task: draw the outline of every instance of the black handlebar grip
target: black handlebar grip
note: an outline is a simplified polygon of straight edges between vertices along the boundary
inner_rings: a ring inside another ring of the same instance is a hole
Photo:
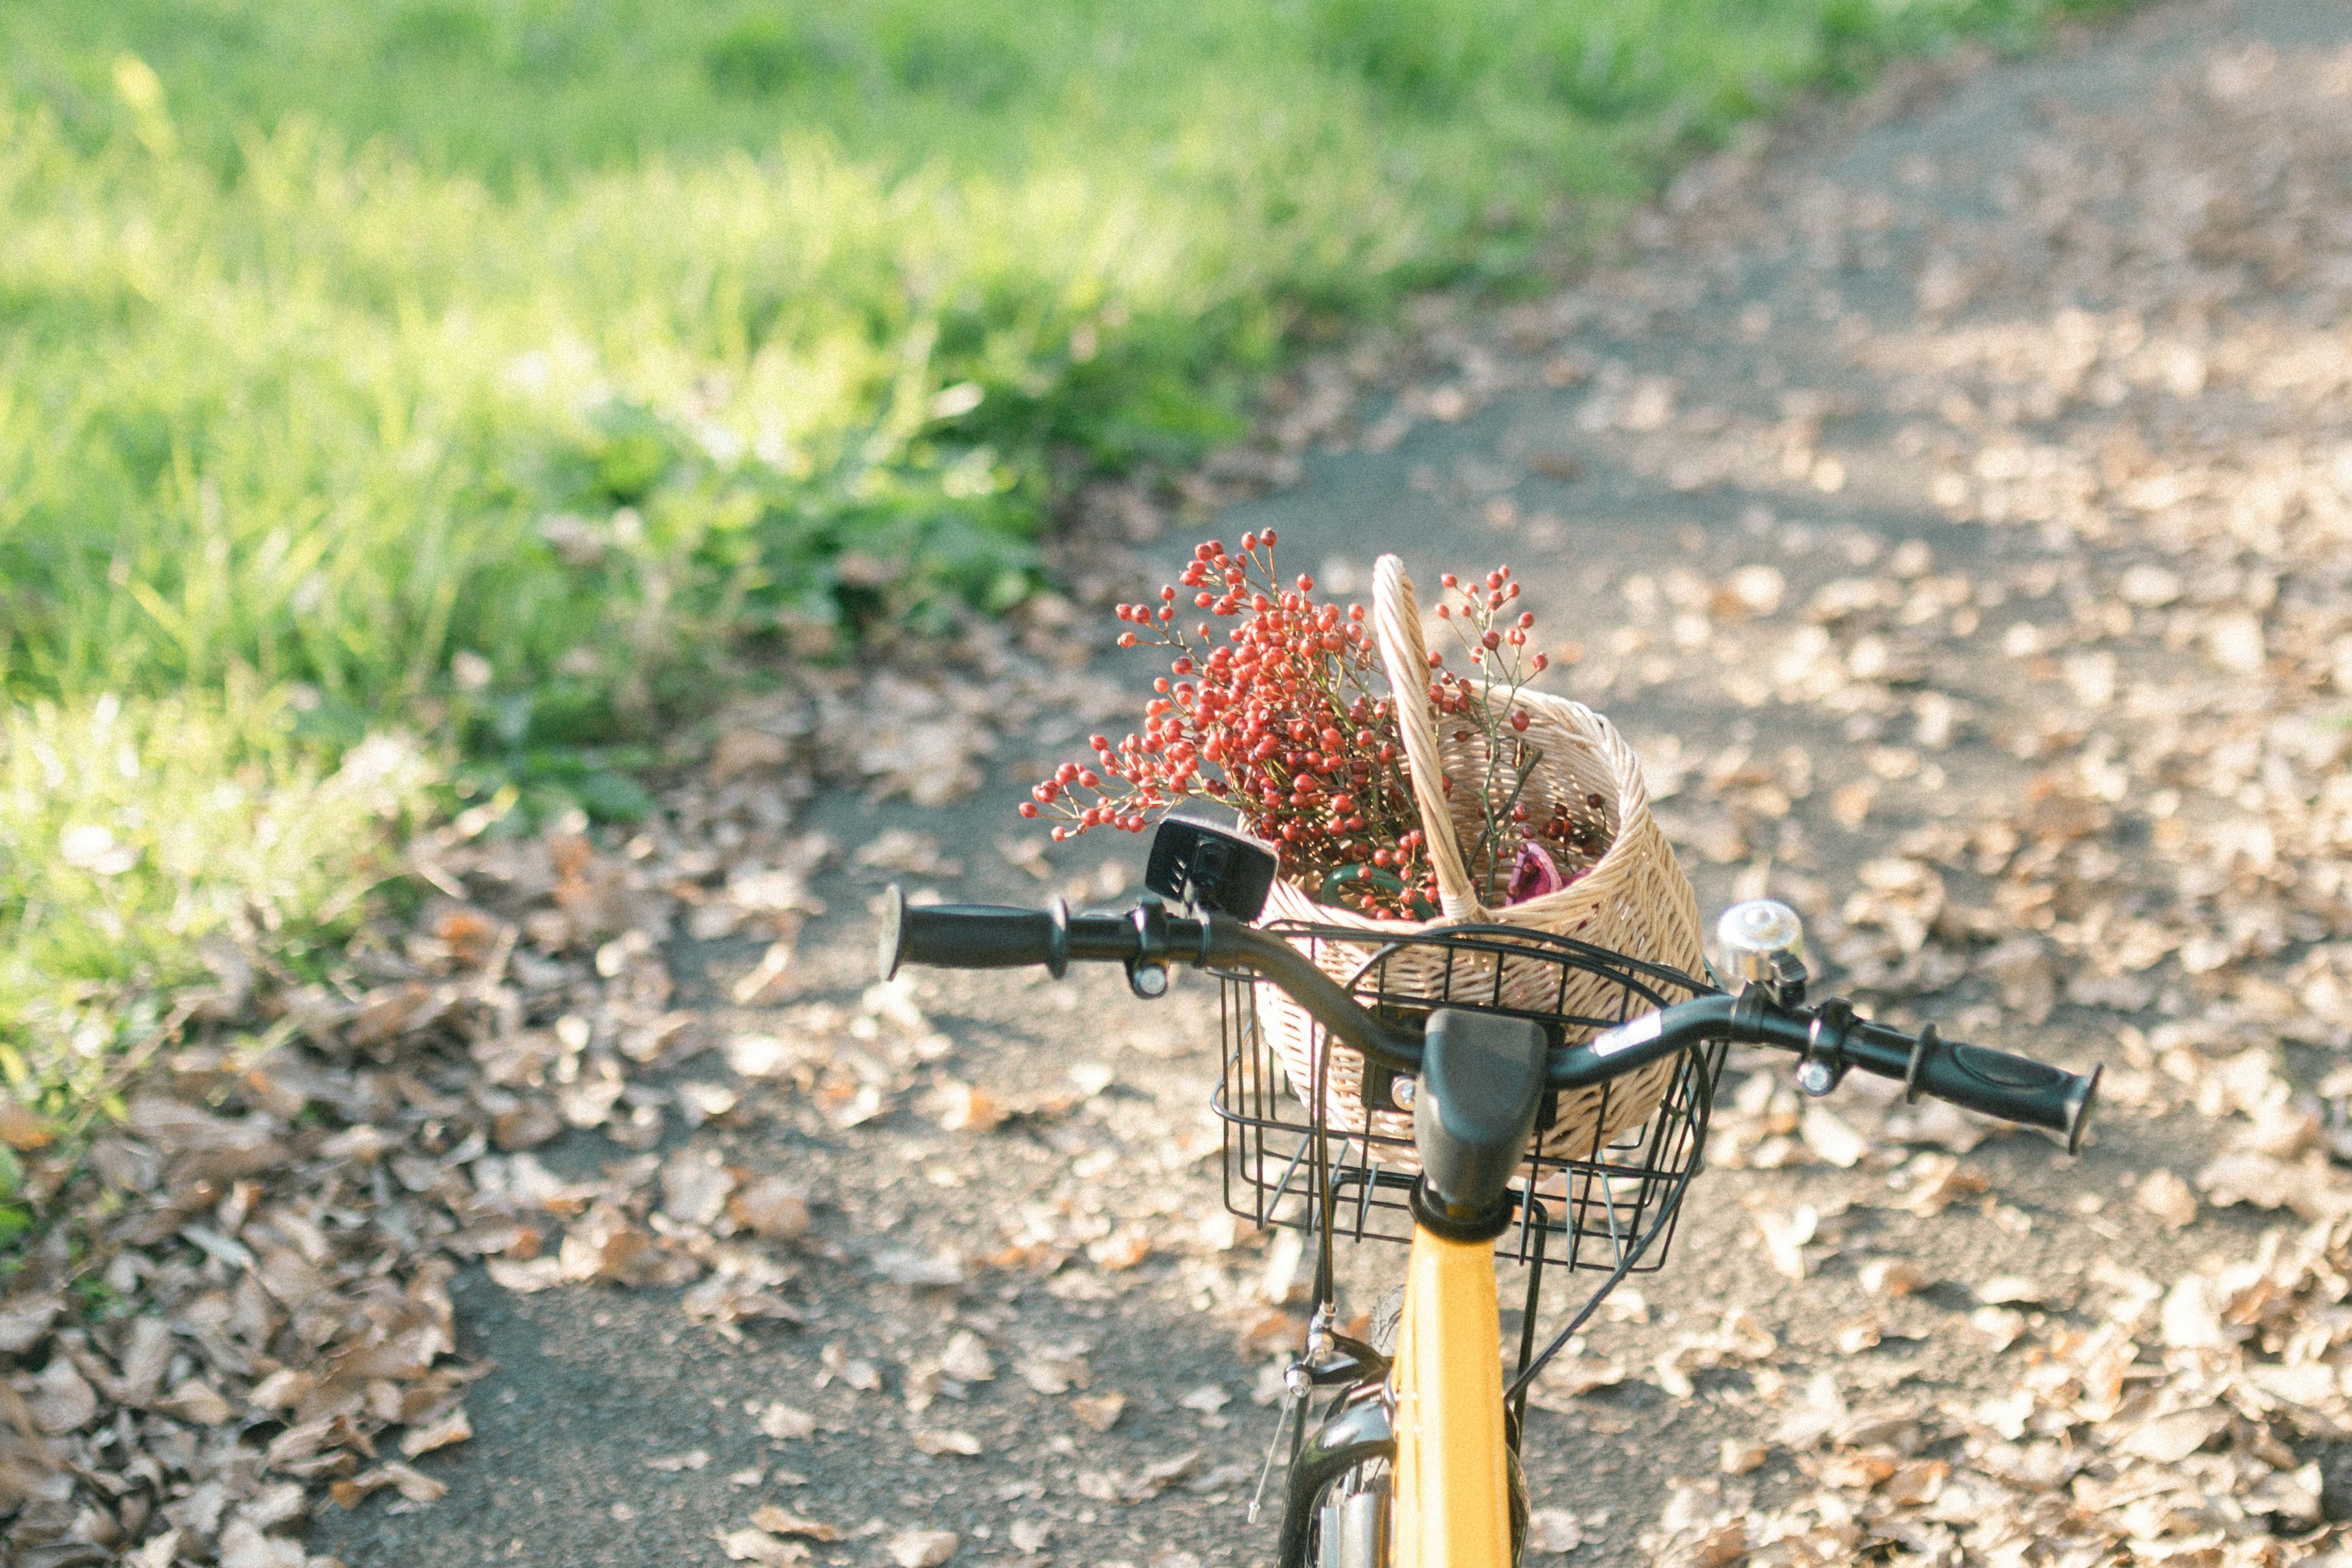
[[[2101,1070],[2096,1067],[2087,1075],[2072,1074],[2042,1062],[1979,1046],[1939,1041],[1931,1033],[1917,1042],[1904,1077],[1914,1093],[1924,1092],[1963,1107],[2013,1122],[2043,1128],[2062,1135],[2070,1152],[2078,1152],[2087,1127]]]
[[[1068,913],[1060,900],[1048,910],[1013,907],[937,905],[909,908],[898,885],[887,889],[878,952],[880,973],[887,980],[905,963],[937,967],[976,969],[1046,965],[1057,978],[1065,972],[1068,957]]]

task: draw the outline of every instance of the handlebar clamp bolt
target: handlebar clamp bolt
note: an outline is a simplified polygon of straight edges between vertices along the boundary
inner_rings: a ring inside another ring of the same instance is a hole
[[[1133,963],[1128,967],[1128,976],[1131,990],[1137,996],[1147,999],[1157,999],[1166,994],[1170,987],[1170,973],[1165,964]]]
[[[1413,1108],[1417,1092],[1416,1080],[1410,1075],[1398,1075],[1391,1080],[1390,1096],[1392,1102],[1402,1110],[1410,1110]]]
[[[1829,1062],[1817,1058],[1808,1058],[1800,1063],[1796,1074],[1796,1080],[1801,1091],[1811,1097],[1825,1096],[1836,1089],[1840,1075]]]

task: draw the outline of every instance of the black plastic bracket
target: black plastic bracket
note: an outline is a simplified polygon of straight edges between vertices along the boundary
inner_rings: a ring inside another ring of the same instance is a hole
[[[1131,989],[1138,996],[1149,999],[1164,995],[1169,988],[1169,965],[1176,950],[1170,934],[1167,910],[1158,898],[1148,895],[1141,897],[1129,917],[1138,935],[1137,953],[1126,962],[1125,968]]]
[[[1834,1089],[1851,1066],[1843,1051],[1847,1035],[1856,1021],[1852,1005],[1840,996],[1824,1000],[1815,1008],[1806,1044],[1798,1066],[1801,1089],[1810,1095],[1822,1096]]]

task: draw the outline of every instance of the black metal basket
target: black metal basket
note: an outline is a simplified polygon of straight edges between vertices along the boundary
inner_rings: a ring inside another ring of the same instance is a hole
[[[1329,1127],[1319,1097],[1297,1093],[1260,1026],[1251,977],[1225,974],[1222,984],[1224,1068],[1213,1106],[1223,1124],[1224,1194],[1228,1210],[1258,1225],[1316,1228],[1328,1207],[1333,1239],[1410,1240],[1412,1226],[1408,1200],[1414,1177],[1411,1139]],[[1517,1182],[1517,1220],[1496,1243],[1497,1253],[1519,1260],[1612,1271],[1633,1255],[1633,1272],[1648,1272],[1664,1262],[1678,1210],[1670,1194],[1698,1161],[1727,1046],[1718,1041],[1685,1055],[1656,1110],[1613,1137],[1570,1154],[1530,1152]],[[1566,1024],[1572,1038],[1716,988],[1678,971],[1569,939],[1512,926],[1472,925],[1443,928],[1379,947],[1354,975],[1351,988],[1363,1005],[1391,1018],[1417,1018],[1438,1005]],[[1499,989],[1507,958],[1520,997],[1529,963],[1556,964],[1563,1000],[1573,974],[1608,979],[1611,1016],[1503,1005]],[[1400,952],[1434,946],[1449,950],[1444,995],[1401,994],[1387,986],[1388,964]],[[1267,928],[1316,955],[1327,940],[1362,952],[1365,931],[1284,922]],[[1311,1045],[1321,1071],[1328,1070],[1328,1037],[1318,1026]],[[1365,1094],[1390,1094],[1385,1075],[1367,1074]],[[1604,1108],[1595,1130],[1612,1121]]]

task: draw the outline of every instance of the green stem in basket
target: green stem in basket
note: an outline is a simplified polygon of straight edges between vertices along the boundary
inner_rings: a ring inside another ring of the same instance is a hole
[[[1500,819],[1490,810],[1486,816],[1487,826],[1473,853],[1474,863],[1476,853],[1487,852],[1492,843],[1495,854],[1499,855],[1499,843],[1494,836],[1498,820],[1508,819],[1544,754],[1539,749],[1518,742],[1520,756],[1516,762],[1517,778],[1509,798],[1504,803]],[[1498,884],[1495,880],[1496,864],[1491,861],[1486,878],[1490,895],[1481,900],[1493,908],[1493,895],[1507,886],[1507,881]]]

